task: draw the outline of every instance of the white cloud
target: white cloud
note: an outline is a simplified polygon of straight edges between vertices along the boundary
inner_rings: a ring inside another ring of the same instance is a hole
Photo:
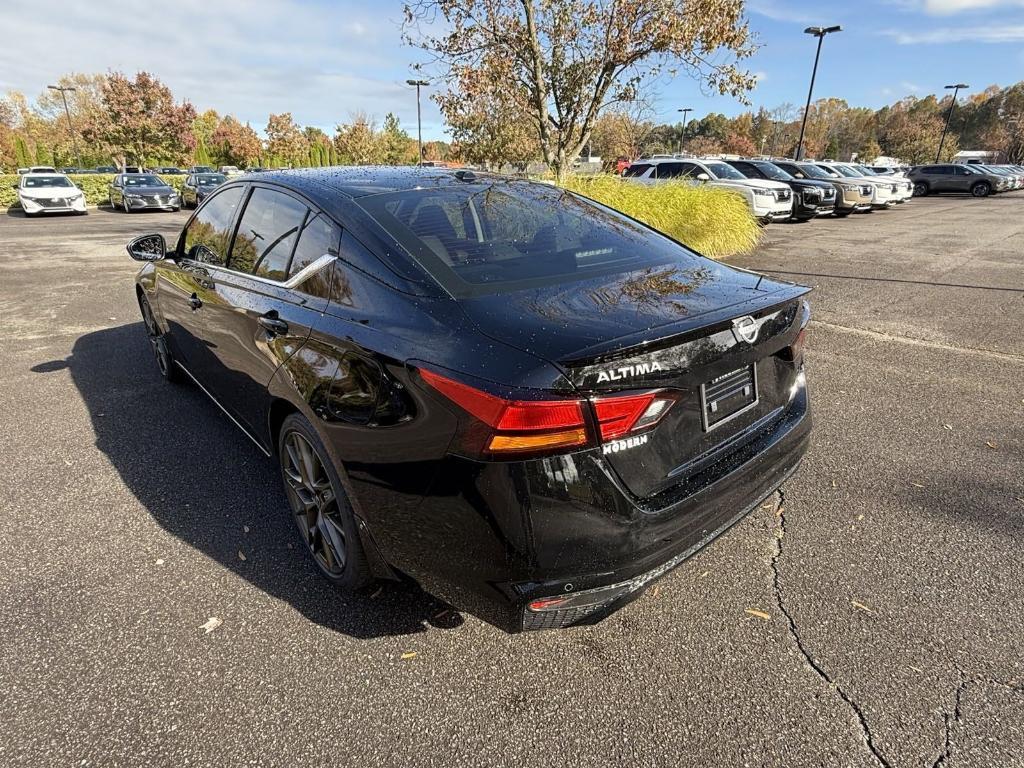
[[[791,22],[795,24],[809,24],[815,22],[815,19],[805,14],[797,12],[774,0],[748,0],[747,5],[750,12],[778,21]]]
[[[933,15],[950,15],[967,11],[992,9],[1000,7],[1024,7],[1024,0],[922,0],[921,7],[927,13]]]
[[[922,87],[912,82],[908,81],[901,81],[899,85],[901,89],[911,94],[915,94],[919,93],[923,91]]]
[[[404,83],[417,51],[401,47],[398,11],[389,19],[385,9],[356,2],[287,2],[280,0],[178,0],[144,8],[132,0],[62,0],[59,14],[40,13],[37,0],[4,0],[4,41],[0,48],[0,92],[14,88],[33,98],[58,76],[72,72],[149,71],[170,86],[177,98],[190,100],[200,111],[211,107],[262,128],[269,114],[290,111],[299,123],[329,128],[359,110],[381,118],[389,111],[397,113],[405,127],[415,129],[415,95]],[[432,102],[423,99],[425,133],[440,136],[440,118]]]
[[[753,75],[756,84],[759,85],[769,79],[768,73],[764,71],[757,71],[753,73]]]
[[[1024,25],[986,26],[954,27],[915,31],[888,30],[883,33],[892,38],[901,45],[921,44],[940,44],[962,42],[1001,43],[1012,43],[1024,41]]]

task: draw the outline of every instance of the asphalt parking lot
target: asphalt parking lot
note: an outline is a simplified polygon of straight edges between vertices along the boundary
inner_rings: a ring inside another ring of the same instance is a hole
[[[596,627],[509,636],[401,585],[346,600],[331,591],[296,547],[276,470],[196,388],[165,385],[157,374],[135,305],[126,240],[150,230],[173,236],[188,214],[90,212],[87,218],[32,219],[0,215],[0,282],[4,489],[0,522],[0,766],[235,765],[1015,766],[1024,764],[1024,220],[1024,191],[988,198],[918,198],[897,210],[769,228],[758,252],[733,262],[816,286],[807,366],[816,419],[813,447],[779,504],[767,504],[625,609]]]

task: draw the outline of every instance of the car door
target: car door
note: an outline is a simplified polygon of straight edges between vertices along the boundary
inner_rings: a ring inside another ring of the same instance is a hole
[[[118,206],[122,204],[123,200],[122,178],[121,175],[117,175],[112,181],[109,188],[109,201],[112,206]]]
[[[925,169],[928,181],[931,191],[938,192],[944,192],[957,191],[955,180],[951,166],[939,165],[941,166],[931,166]]]
[[[756,166],[751,163],[742,161],[734,161],[729,163],[748,178],[755,179],[764,179],[768,177]]]
[[[960,165],[953,165],[951,168],[953,172],[951,183],[951,188],[961,192],[969,192],[971,187],[979,178],[972,170]]]
[[[173,258],[157,262],[157,293],[159,310],[169,328],[168,332],[173,354],[205,386],[206,371],[210,368],[210,354],[203,338],[203,327],[212,302],[216,301],[210,270],[225,264],[239,206],[246,188],[243,184],[219,190],[187,223],[178,241]]]
[[[228,410],[254,434],[262,434],[269,401],[268,386],[279,366],[303,345],[328,303],[328,290],[315,278],[318,271],[329,268],[337,253],[340,230],[330,219],[303,200],[277,187],[255,184],[241,214],[226,268],[211,270],[211,299],[205,320],[204,339],[211,356],[212,368],[207,372],[211,391]]]
[[[189,174],[186,178],[183,184],[181,197],[183,206],[192,204],[196,199],[194,193],[193,182],[194,184],[194,176]]]

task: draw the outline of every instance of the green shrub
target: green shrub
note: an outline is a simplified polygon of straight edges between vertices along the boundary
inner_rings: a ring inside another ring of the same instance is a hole
[[[114,178],[113,174],[70,174],[69,179],[84,192],[88,205],[95,206],[107,203],[109,198],[109,185]],[[0,209],[5,210],[12,207],[20,207],[14,187],[18,182],[19,177],[15,174],[0,174]],[[186,176],[168,176],[160,177],[180,192]]]
[[[672,181],[649,186],[630,182],[615,176],[605,174],[592,176],[570,176],[563,183],[564,187],[620,211],[657,229],[706,256],[716,258],[753,251],[758,242],[761,230],[742,197],[727,190],[699,187]]]

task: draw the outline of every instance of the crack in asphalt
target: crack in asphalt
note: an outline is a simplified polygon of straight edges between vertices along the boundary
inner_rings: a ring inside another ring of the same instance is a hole
[[[962,670],[958,669],[960,680],[955,692],[954,705],[951,712],[944,713],[944,749],[932,764],[932,768],[941,768],[950,756],[952,745],[952,731],[954,724],[961,723],[961,711],[962,697],[968,681]]]
[[[789,632],[797,648],[812,671],[845,702],[856,716],[867,748],[883,768],[893,768],[892,764],[886,759],[877,746],[863,710],[843,689],[811,654],[806,648],[795,620],[785,605],[780,580],[778,562],[782,554],[784,536],[786,531],[785,502],[784,492],[780,488],[775,514],[778,519],[778,525],[774,532],[774,551],[770,564],[773,576],[773,591],[779,610],[786,619]]]
[[[968,354],[982,356],[996,360],[1013,362],[1018,364],[1024,362],[1024,355],[980,348],[970,347],[960,347],[913,337],[903,336],[857,327],[843,325],[822,320],[815,320],[811,319],[810,324],[838,332],[870,338],[879,341],[899,343],[947,352]]]

